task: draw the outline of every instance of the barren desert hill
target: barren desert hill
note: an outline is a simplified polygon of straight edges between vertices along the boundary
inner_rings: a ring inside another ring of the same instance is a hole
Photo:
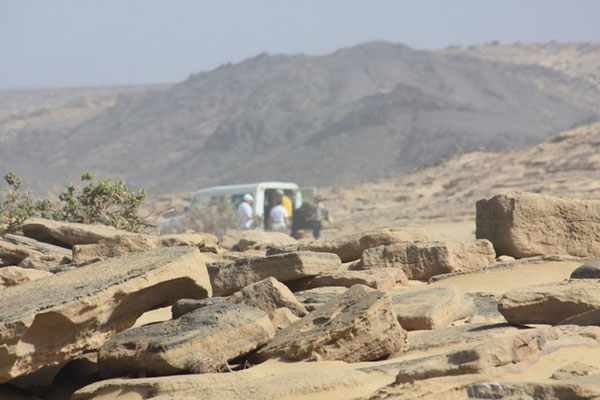
[[[523,64],[538,65],[563,72],[570,76],[581,78],[600,88],[600,43],[567,43],[547,42],[549,43],[528,44],[514,43],[510,45],[504,45],[497,43],[489,43],[481,45],[464,47],[455,46],[440,50],[445,54],[465,54],[479,58],[514,64]]]
[[[335,216],[334,232],[352,232],[358,227],[374,228],[393,226],[440,224],[464,221],[469,222],[475,229],[475,201],[510,191],[525,191],[563,197],[591,199],[600,199],[600,123],[580,127],[560,133],[532,147],[499,153],[473,152],[457,155],[437,165],[390,179],[338,188],[326,188],[321,191]]]
[[[484,60],[471,55],[415,50],[399,44],[376,42],[340,50],[324,56],[288,55],[260,55],[240,63],[193,75],[185,81],[165,89],[133,96],[123,96],[118,102],[64,129],[52,130],[20,131],[4,139],[0,148],[0,170],[15,170],[44,194],[68,180],[76,180],[81,171],[92,170],[100,175],[125,178],[136,187],[145,187],[155,193],[191,190],[208,185],[272,179],[291,180],[307,185],[333,186],[388,177],[437,163],[455,153],[475,150],[502,151],[534,144],[559,131],[600,120],[600,90],[585,80],[548,67]]]

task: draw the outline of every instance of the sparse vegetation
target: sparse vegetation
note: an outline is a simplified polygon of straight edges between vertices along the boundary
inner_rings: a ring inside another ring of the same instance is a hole
[[[220,237],[224,234],[227,229],[237,228],[237,216],[235,208],[231,202],[225,198],[217,198],[212,200],[206,205],[195,206],[191,208],[175,222],[168,225],[162,229],[162,233],[179,233],[188,230],[192,230],[198,232],[205,232],[212,233]]]
[[[48,199],[38,200],[34,199],[30,191],[23,191],[23,184],[22,179],[12,172],[9,172],[3,176],[5,181],[8,186],[3,191],[3,200],[0,204],[0,231],[14,232],[19,230],[25,220],[33,216],[39,216],[48,217],[52,211],[53,205]]]
[[[59,202],[57,206],[47,199],[35,199],[30,191],[24,191],[22,179],[11,171],[3,177],[8,186],[3,191],[3,199],[0,205],[0,231],[15,232],[21,229],[24,221],[28,218],[36,216],[69,222],[94,223],[99,223],[121,229],[137,232],[144,225],[139,212],[140,207],[147,194],[143,189],[136,193],[123,180],[118,180],[113,183],[111,179],[95,180],[91,172],[84,173],[81,178],[86,184],[80,188],[71,183],[67,184],[64,192],[59,195]]]

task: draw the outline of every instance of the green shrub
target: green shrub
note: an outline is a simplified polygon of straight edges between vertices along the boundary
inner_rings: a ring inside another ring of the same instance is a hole
[[[70,222],[76,222],[92,224],[97,223],[112,226],[116,228],[136,232],[146,225],[142,221],[139,211],[141,205],[146,196],[146,192],[142,189],[136,193],[123,181],[119,180],[112,183],[110,179],[100,180],[94,180],[93,174],[89,172],[84,173],[81,178],[86,184],[80,188],[70,183],[66,185],[65,191],[59,195],[59,205],[54,205],[49,199],[34,199],[31,193],[22,189],[22,181],[15,173],[9,172],[3,178],[9,186],[3,190],[3,200],[0,204],[0,231],[16,232],[20,230],[24,221],[28,218],[36,216]]]
[[[142,218],[139,214],[140,207],[147,194],[143,189],[136,193],[123,180],[118,180],[111,184],[111,179],[95,180],[92,172],[85,172],[80,179],[88,184],[80,188],[70,183],[66,185],[66,190],[58,196],[62,206],[53,213],[54,219],[72,222],[77,222],[89,224],[99,223],[134,232],[139,231],[142,226]]]
[[[19,230],[26,219],[35,216],[50,217],[53,209],[53,205],[48,199],[38,200],[34,199],[30,191],[23,191],[22,187],[23,181],[15,174],[10,172],[4,175],[4,179],[9,186],[3,190],[3,200],[0,204],[0,231],[15,232]]]

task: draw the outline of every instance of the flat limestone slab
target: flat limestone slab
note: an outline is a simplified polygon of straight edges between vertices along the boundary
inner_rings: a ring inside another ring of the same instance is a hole
[[[511,290],[504,294],[499,303],[498,309],[508,322],[512,324],[557,324],[581,314],[600,309],[600,280],[588,279],[575,279],[569,281],[537,285]],[[572,319],[573,323],[576,324],[576,319]]]
[[[600,201],[562,198],[526,192],[512,192],[480,200],[476,204],[476,238],[487,239],[492,242],[498,255],[507,255],[519,258],[548,254],[567,254],[583,257],[600,255]]]
[[[257,360],[279,357],[289,360],[306,360],[310,361],[333,360],[352,362],[375,360],[385,356],[402,350],[405,344],[406,334],[398,322],[390,299],[385,293],[360,285],[355,285],[335,300],[319,308],[300,320],[278,332],[272,341],[256,353]]]
[[[311,289],[321,287],[325,287],[340,286],[348,288],[356,284],[361,284],[379,290],[389,290],[398,285],[404,285],[409,282],[403,270],[396,268],[383,268],[378,269],[359,271],[349,270],[345,270],[322,273],[312,278],[303,279],[288,283],[294,291]]]
[[[467,388],[470,399],[499,399],[503,398],[518,399],[554,399],[558,400],[562,399],[566,400],[581,399],[595,399],[600,398],[600,375],[586,377],[555,382],[504,382],[491,381],[472,384]]]
[[[101,376],[105,378],[133,374],[143,370],[149,376],[159,376],[183,373],[204,373],[218,370],[223,367],[225,362],[245,354],[267,343],[275,335],[275,328],[264,311],[241,304],[232,304],[223,302],[198,309],[184,315],[177,319],[130,329],[113,336],[99,349],[98,364]]]
[[[102,225],[93,225],[52,220],[40,218],[30,218],[25,221],[22,229],[25,236],[38,240],[38,241],[70,247],[77,244],[88,244],[97,243],[103,239],[112,238],[119,235],[127,235],[132,233],[125,231],[116,229],[113,227]]]
[[[100,381],[80,389],[73,395],[72,400],[140,399],[159,398],[163,400],[201,399],[220,400],[273,400],[299,398],[318,395],[325,399],[331,399],[331,390],[339,396],[333,398],[354,398],[367,396],[379,387],[383,386],[393,381],[393,377],[386,374],[361,372],[350,368],[346,363],[329,361],[316,363],[285,363],[274,360],[270,360],[264,363],[245,370],[227,373],[179,375],[164,377],[133,379],[112,379]]]
[[[463,242],[435,242],[401,243],[371,248],[363,252],[360,263],[354,268],[358,269],[401,268],[409,279],[426,280],[436,275],[474,270],[487,266],[495,261],[495,254],[492,244],[486,240],[478,240]]]
[[[472,299],[454,287],[430,287],[422,289],[389,293],[393,303],[396,314],[401,325],[405,330],[419,330],[434,329],[444,327],[455,321],[465,318],[475,313],[475,305]]]
[[[347,262],[360,259],[363,251],[369,248],[403,242],[409,242],[428,241],[428,234],[422,228],[408,228],[385,229],[335,237],[328,239],[319,240],[307,243],[303,243],[277,248],[269,249],[267,254],[275,254],[292,251],[308,251],[332,253],[337,254],[343,262]]]
[[[280,254],[264,257],[252,257],[237,260],[228,264],[209,268],[213,291],[215,296],[222,296],[231,294],[253,283],[260,281],[269,277],[273,277],[281,282],[285,282],[302,278],[315,276],[323,272],[337,270],[341,265],[341,261],[335,254],[302,251],[298,252]]]
[[[160,249],[110,259],[75,269],[53,276],[0,290],[0,383],[6,382],[18,376],[71,359],[83,352],[97,349],[111,336],[132,326],[141,314],[158,306],[170,304],[183,297],[192,298],[202,298],[212,295],[209,278],[198,249],[190,247],[177,247]]]

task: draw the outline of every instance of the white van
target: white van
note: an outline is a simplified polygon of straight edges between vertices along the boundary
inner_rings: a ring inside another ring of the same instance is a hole
[[[276,190],[283,190],[284,194],[292,200],[294,209],[298,209],[302,206],[303,200],[302,192],[297,184],[289,182],[260,182],[258,183],[219,186],[211,187],[199,190],[193,193],[190,203],[190,208],[199,206],[203,204],[207,204],[213,199],[223,197],[229,198],[236,209],[243,200],[243,196],[248,193],[254,197],[253,209],[255,216],[260,217],[261,222],[257,229],[265,229],[265,220],[264,216],[268,215],[269,211],[275,204],[277,197]]]

